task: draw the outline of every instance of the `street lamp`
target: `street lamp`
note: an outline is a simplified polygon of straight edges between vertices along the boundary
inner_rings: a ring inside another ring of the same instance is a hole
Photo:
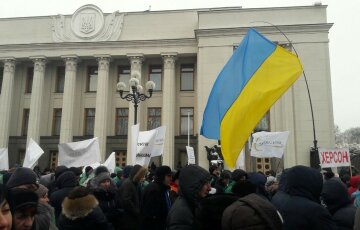
[[[138,105],[140,102],[152,97],[153,90],[155,89],[155,83],[152,81],[148,81],[145,86],[147,91],[149,94],[148,95],[143,93],[142,94],[143,88],[139,83],[138,76],[139,78],[140,74],[136,72],[134,73],[133,73],[130,80],[129,79],[129,84],[131,89],[129,93],[128,94],[123,96],[123,93],[126,89],[126,84],[123,82],[118,82],[117,85],[117,89],[119,92],[121,98],[130,101],[134,104],[134,123],[136,126],[137,122],[137,111]]]

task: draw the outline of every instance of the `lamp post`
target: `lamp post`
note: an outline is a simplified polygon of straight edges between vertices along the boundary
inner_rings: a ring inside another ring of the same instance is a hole
[[[145,86],[148,93],[148,95],[143,93],[142,94],[143,88],[139,83],[139,81],[136,77],[136,72],[135,75],[134,73],[129,81],[130,88],[131,88],[129,93],[127,95],[123,95],[123,93],[126,89],[127,88],[125,83],[123,82],[118,82],[117,85],[117,89],[119,92],[121,98],[131,102],[134,104],[134,125],[138,124],[137,123],[137,112],[138,104],[142,101],[144,101],[152,97],[152,94],[155,87],[155,83],[152,81],[148,81]]]

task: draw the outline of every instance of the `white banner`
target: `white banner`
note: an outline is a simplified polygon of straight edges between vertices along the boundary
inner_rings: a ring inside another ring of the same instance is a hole
[[[194,151],[193,147],[187,146],[186,147],[188,158],[188,163],[189,165],[194,164],[196,164]]]
[[[115,153],[116,152],[112,152],[105,162],[104,161],[103,166],[106,166],[111,174],[112,173],[113,173],[116,166]]]
[[[345,166],[349,166],[351,165],[351,161],[350,157],[349,150],[348,148],[338,149],[329,149],[319,148],[319,156],[321,168],[338,167]]]
[[[155,129],[156,131],[157,129],[157,134],[155,140],[155,141],[152,152],[152,157],[161,156],[163,153],[165,139],[166,131],[166,126],[162,126]]]
[[[0,170],[8,170],[9,168],[8,151],[8,149],[6,148],[0,148]]]
[[[68,167],[79,167],[87,165],[90,165],[95,163],[100,162],[101,157],[100,156],[99,143],[97,137],[87,140],[76,142],[66,143],[58,145],[59,149],[59,154],[58,165],[64,165]]]
[[[131,150],[132,164],[135,165],[136,163],[136,158],[137,148],[139,132],[139,124],[135,124],[137,125],[132,125],[131,132]]]
[[[38,144],[31,138],[30,139],[28,146],[26,150],[26,153],[24,158],[23,167],[25,167],[33,169],[35,166],[38,160],[42,155],[44,152]]]
[[[152,156],[151,157],[153,147],[155,142],[157,131],[156,129],[148,131],[140,132],[139,133],[138,137],[137,150],[135,164],[140,164],[138,165],[144,166],[148,165]]]
[[[284,132],[258,132],[253,134],[253,140],[251,150],[251,156],[259,158],[272,158],[270,157],[282,158],[282,157],[284,153],[288,138],[289,134],[289,130]]]

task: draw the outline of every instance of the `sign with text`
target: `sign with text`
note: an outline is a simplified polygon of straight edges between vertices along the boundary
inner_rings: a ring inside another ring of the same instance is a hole
[[[161,156],[163,153],[165,138],[166,130],[166,126],[163,126],[156,128],[157,132],[154,144],[152,151],[152,157],[159,156]]]
[[[138,165],[144,166],[148,165],[152,156],[152,152],[156,137],[157,131],[155,128],[154,130],[139,132],[137,145],[137,149],[135,159],[135,164],[140,164]]]
[[[186,147],[188,158],[188,164],[190,165],[192,164],[196,164],[195,160],[195,156],[193,147],[187,146]]]
[[[345,166],[349,166],[351,165],[349,149],[348,148],[338,149],[331,149],[319,148],[319,154],[320,164],[322,168],[337,167]]]
[[[100,152],[98,139],[96,136],[95,138],[77,142],[65,143],[58,145],[59,150],[59,154],[58,165],[64,165],[68,167],[79,167],[87,165],[90,165],[95,163],[100,162],[101,157],[100,156]]]
[[[251,156],[259,158],[272,158],[270,157],[282,158],[283,155],[285,150],[289,134],[289,130],[284,132],[258,132],[253,134],[253,140],[251,150]]]

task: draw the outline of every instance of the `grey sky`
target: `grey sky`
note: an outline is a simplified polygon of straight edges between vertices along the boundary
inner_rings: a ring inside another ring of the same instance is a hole
[[[344,130],[353,127],[360,127],[360,96],[357,95],[360,85],[360,68],[357,68],[360,63],[360,59],[358,55],[360,52],[360,47],[357,43],[360,36],[360,31],[356,24],[360,22],[360,0],[324,0],[320,2],[328,6],[328,22],[335,23],[330,32],[330,53],[332,84],[334,115],[335,123],[339,125],[341,130]],[[3,3],[0,9],[0,18],[13,17],[36,16],[62,14],[72,14],[81,6],[87,4],[94,4],[101,8],[103,12],[109,13],[119,10],[120,12],[139,11],[148,10],[151,4],[151,10],[164,10],[215,7],[234,6],[241,6],[245,8],[258,7],[290,6],[303,5],[310,5],[314,4],[315,0],[33,0],[29,1],[19,0],[12,0]],[[321,114],[315,114],[315,116],[321,116]]]

